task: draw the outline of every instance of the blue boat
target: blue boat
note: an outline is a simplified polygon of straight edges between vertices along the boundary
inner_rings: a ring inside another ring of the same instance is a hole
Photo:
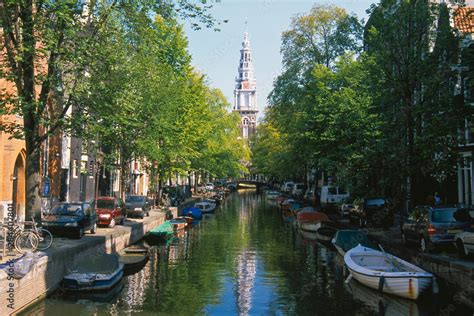
[[[63,289],[71,291],[99,291],[111,289],[113,287],[122,279],[124,264],[119,262],[117,254],[103,254],[91,256],[85,256],[78,261],[72,271],[63,278],[61,285]]]
[[[184,216],[188,216],[193,218],[194,219],[198,219],[198,220],[202,218],[202,213],[200,209],[196,207],[189,207],[182,210],[182,215]]]

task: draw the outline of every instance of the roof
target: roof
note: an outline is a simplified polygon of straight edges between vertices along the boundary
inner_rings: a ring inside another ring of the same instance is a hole
[[[463,33],[474,33],[474,7],[468,6],[464,7],[462,7],[455,9],[454,15],[453,15],[454,27],[458,30]]]

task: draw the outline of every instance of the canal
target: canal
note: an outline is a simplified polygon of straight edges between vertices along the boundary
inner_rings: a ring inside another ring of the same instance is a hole
[[[146,315],[194,315],[198,314],[219,315],[438,315],[473,315],[473,313],[457,303],[456,298],[443,292],[439,297],[428,295],[417,302],[380,294],[359,284],[353,280],[347,285],[344,280],[342,259],[336,252],[317,242],[310,236],[302,236],[291,226],[284,223],[276,206],[253,191],[241,191],[230,196],[215,214],[206,218],[197,226],[166,244],[153,246],[150,259],[142,270],[123,279],[122,283],[110,292],[71,298],[58,291],[49,298],[38,303],[21,314],[26,315],[125,315],[129,314]]]

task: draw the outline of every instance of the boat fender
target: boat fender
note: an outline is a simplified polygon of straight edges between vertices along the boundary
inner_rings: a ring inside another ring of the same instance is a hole
[[[378,289],[379,291],[383,292],[384,285],[385,281],[385,277],[383,275],[381,276],[380,276],[379,280]]]
[[[439,286],[437,280],[437,278],[435,277],[433,277],[432,286],[432,293],[435,294],[439,294]]]
[[[346,278],[345,283],[348,284],[351,280],[353,276],[352,273],[349,273],[349,276]]]

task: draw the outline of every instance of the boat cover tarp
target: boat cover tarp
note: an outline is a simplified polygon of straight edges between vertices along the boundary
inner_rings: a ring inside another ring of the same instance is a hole
[[[118,267],[119,263],[117,254],[111,254],[102,253],[98,254],[95,254],[91,256],[83,256],[75,263],[73,271],[77,273],[94,273],[109,274],[114,272]]]
[[[169,221],[165,221],[165,222],[151,230],[146,234],[153,235],[158,235],[169,234],[173,234],[173,226]]]
[[[374,249],[376,248],[374,244],[370,241],[365,233],[361,231],[353,230],[339,230],[336,235],[336,241],[335,239],[336,244],[340,247],[346,252],[360,244],[363,246]]]
[[[202,213],[200,209],[196,207],[189,207],[182,210],[182,215],[184,216],[188,216],[192,217],[196,219],[198,219],[202,218]]]
[[[325,213],[319,212],[312,210],[307,210],[303,209],[303,210],[297,213],[297,220],[300,222],[327,222],[331,220],[328,217]]]

